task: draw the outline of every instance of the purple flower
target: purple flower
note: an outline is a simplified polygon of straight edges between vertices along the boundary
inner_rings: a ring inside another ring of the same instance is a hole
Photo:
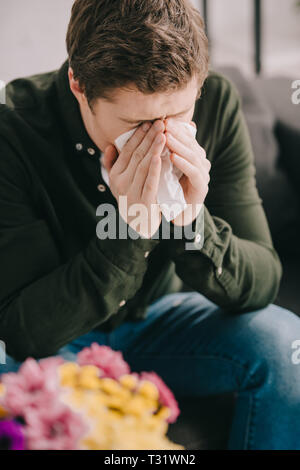
[[[21,424],[11,419],[9,420],[0,421],[0,450],[25,450],[25,441],[23,432]]]
[[[130,373],[130,367],[124,360],[121,352],[112,350],[109,346],[100,346],[97,342],[93,342],[90,347],[86,347],[81,350],[77,355],[77,362],[80,366],[89,365],[94,365],[98,367],[102,373],[101,372],[101,377],[109,377],[114,379],[118,379],[121,375]]]

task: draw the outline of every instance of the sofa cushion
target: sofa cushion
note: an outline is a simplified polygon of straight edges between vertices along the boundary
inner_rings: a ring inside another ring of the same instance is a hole
[[[293,79],[285,77],[277,77],[270,79],[257,79],[255,85],[264,96],[276,119],[276,124],[275,133],[279,143],[280,149],[279,164],[287,173],[297,192],[300,200],[300,104],[293,103],[292,98],[292,94],[296,91],[292,87]]]
[[[257,187],[267,216],[274,244],[280,255],[294,249],[300,256],[300,247],[294,243],[298,236],[300,206],[297,191],[290,183],[290,176],[281,163],[282,155],[276,133],[279,118],[289,111],[285,111],[280,115],[280,108],[276,109],[270,105],[271,94],[267,95],[266,91],[262,85],[263,81],[245,79],[244,75],[235,67],[224,66],[216,69],[227,77],[236,86],[241,98],[242,107],[248,127],[254,153],[256,172]],[[286,107],[289,108],[289,102]]]

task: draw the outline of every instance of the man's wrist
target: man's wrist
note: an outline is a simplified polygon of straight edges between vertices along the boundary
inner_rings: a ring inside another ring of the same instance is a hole
[[[177,252],[182,252],[186,250],[200,250],[203,244],[204,230],[204,204],[202,204],[195,219],[190,222],[189,224],[182,226],[177,225],[173,223],[170,223],[170,238],[174,247]]]
[[[176,226],[190,226],[197,218],[203,206],[203,203],[199,204],[187,204],[187,206],[175,219],[171,220],[172,224]]]

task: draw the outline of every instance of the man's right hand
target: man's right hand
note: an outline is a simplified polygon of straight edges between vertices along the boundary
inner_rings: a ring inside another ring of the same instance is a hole
[[[138,128],[124,146],[119,156],[114,145],[110,145],[105,149],[103,163],[109,174],[109,178],[110,190],[118,202],[120,214],[127,224],[131,226],[137,232],[145,238],[151,238],[158,229],[161,222],[161,212],[157,200],[157,194],[161,168],[161,154],[164,148],[166,142],[166,138],[164,134],[165,129],[165,125],[162,120],[158,120],[152,124],[147,122]],[[136,219],[137,215],[129,215],[130,207],[134,204],[142,204],[147,210],[148,217],[144,225],[140,223],[138,231],[131,223]],[[120,204],[120,196],[127,196],[127,205]],[[151,127],[145,130],[145,124]]]

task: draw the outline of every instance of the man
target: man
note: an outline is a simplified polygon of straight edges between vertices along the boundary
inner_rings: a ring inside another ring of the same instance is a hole
[[[237,398],[228,449],[298,449],[300,373],[291,360],[291,343],[300,337],[300,321],[294,313],[273,304],[279,288],[283,268],[273,245],[268,225],[256,185],[253,154],[238,95],[233,85],[223,76],[209,69],[207,41],[198,11],[186,0],[155,1],[127,0],[75,0],[67,35],[68,59],[59,70],[11,82],[7,87],[7,105],[0,108],[0,214],[1,292],[0,337],[6,344],[8,364],[0,366],[0,371],[16,370],[28,356],[39,358],[57,354],[71,360],[79,350],[95,341],[121,351],[133,370],[155,370],[177,395],[204,395],[235,391]],[[170,238],[155,237],[163,223],[156,197],[161,166],[160,157],[165,143],[173,153],[172,163],[183,172],[180,182],[189,207],[170,223]],[[95,233],[97,221],[96,208],[104,204],[112,204],[128,227],[134,229],[139,238],[99,239]],[[145,228],[135,226],[129,208],[136,203],[154,209]],[[176,227],[194,228],[194,250],[186,250],[186,237],[175,238]],[[138,127],[119,154],[113,143],[117,136]],[[183,128],[182,122],[192,122],[197,126],[196,140]],[[99,160],[100,156],[109,176],[109,188],[103,179]],[[128,200],[128,212],[120,209],[121,195]],[[192,292],[180,292],[179,279],[188,285]]]

